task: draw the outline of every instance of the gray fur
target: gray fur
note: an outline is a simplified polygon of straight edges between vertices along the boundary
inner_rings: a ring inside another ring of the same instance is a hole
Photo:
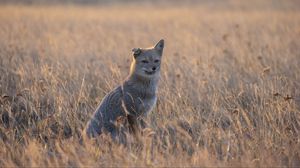
[[[136,131],[135,129],[141,126],[137,123],[143,122],[142,118],[147,116],[148,113],[154,108],[157,99],[156,94],[158,82],[160,74],[160,64],[164,45],[164,41],[160,40],[153,48],[147,49],[139,49],[138,50],[133,49],[133,60],[131,66],[130,73],[126,80],[121,85],[117,87],[105,96],[88,123],[86,129],[86,134],[90,137],[94,137],[99,135],[103,132],[109,132],[113,138],[116,139],[120,133],[120,128],[118,125],[119,119],[121,119],[121,123],[134,132]],[[125,122],[122,122],[123,118]]]

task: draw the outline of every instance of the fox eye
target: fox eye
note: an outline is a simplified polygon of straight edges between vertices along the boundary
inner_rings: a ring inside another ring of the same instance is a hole
[[[160,61],[158,60],[153,61],[156,63],[157,63]]]
[[[146,60],[142,60],[141,62],[145,64],[150,63]]]

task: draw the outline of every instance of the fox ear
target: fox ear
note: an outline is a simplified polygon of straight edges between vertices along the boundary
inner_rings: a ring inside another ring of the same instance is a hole
[[[132,50],[134,58],[138,57],[141,53],[142,52],[140,48],[133,48]]]
[[[164,46],[164,40],[162,39],[155,45],[154,49],[156,50],[161,54],[162,54]]]

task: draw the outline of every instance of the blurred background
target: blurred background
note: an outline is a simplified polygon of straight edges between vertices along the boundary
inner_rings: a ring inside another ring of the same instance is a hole
[[[99,5],[99,6],[116,4],[120,5],[124,4],[125,5],[132,4],[157,5],[199,5],[208,7],[214,9],[222,8],[239,9],[259,8],[266,9],[276,9],[295,10],[299,9],[300,0],[253,0],[249,1],[243,0],[0,0],[0,4],[14,4],[37,5]]]

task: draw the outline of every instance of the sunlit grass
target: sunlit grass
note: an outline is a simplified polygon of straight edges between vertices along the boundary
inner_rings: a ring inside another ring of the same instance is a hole
[[[178,166],[299,166],[300,104],[300,13],[296,11],[268,10],[211,10],[202,6],[192,7],[157,7],[127,5],[129,6],[93,7],[60,6],[44,7],[0,6],[0,113],[1,117],[0,128],[0,163],[1,167],[16,166]],[[144,136],[141,143],[135,143],[126,148],[112,143],[109,137],[102,136],[95,140],[81,140],[81,133],[89,118],[105,94],[122,82],[128,73],[131,59],[131,49],[135,47],[147,47],[164,37],[166,43],[163,60],[162,77],[160,82],[157,106],[146,120],[156,135]]]

